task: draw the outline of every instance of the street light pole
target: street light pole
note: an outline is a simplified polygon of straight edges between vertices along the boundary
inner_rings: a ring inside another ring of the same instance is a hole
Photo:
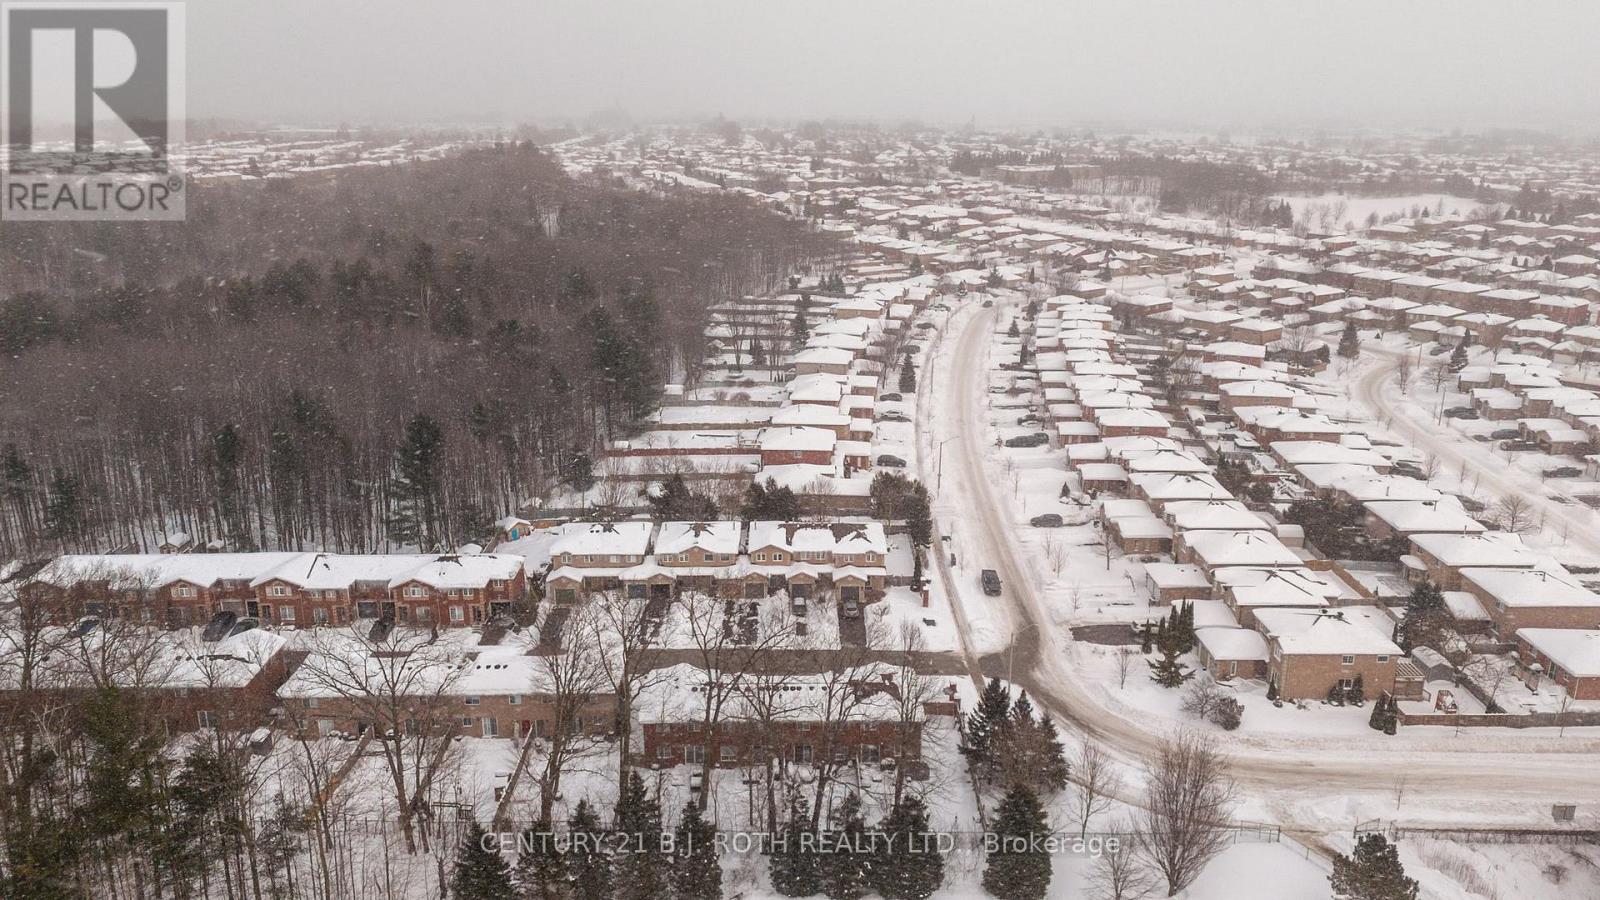
[[[936,469],[936,493],[942,489],[942,457],[945,444],[956,438],[958,436],[953,436],[941,441],[938,445],[938,453]]]

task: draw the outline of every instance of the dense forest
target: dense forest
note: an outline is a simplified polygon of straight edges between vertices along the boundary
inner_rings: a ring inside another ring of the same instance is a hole
[[[492,519],[564,484],[585,486],[593,451],[652,411],[667,379],[693,381],[702,362],[707,307],[720,298],[764,289],[826,250],[823,239],[736,196],[654,196],[567,178],[552,158],[529,143],[469,148],[446,160],[291,179],[196,186],[184,223],[55,223],[0,232],[0,558],[62,550],[153,549],[167,529],[226,542],[228,547],[368,551],[397,546],[443,547],[481,537]]]

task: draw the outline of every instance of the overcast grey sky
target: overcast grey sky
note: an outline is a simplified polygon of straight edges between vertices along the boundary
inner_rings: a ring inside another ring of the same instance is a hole
[[[735,119],[836,117],[963,122],[975,116],[980,126],[1162,123],[1212,129],[1311,124],[1389,127],[1410,122],[1446,126],[1530,124],[1594,131],[1600,100],[1600,5],[1591,0],[1108,0],[1100,2],[892,0],[526,0],[191,0],[188,4],[188,103],[190,115],[260,118],[282,123],[415,122],[442,119],[513,122],[584,114],[614,104],[643,119],[723,114]]]

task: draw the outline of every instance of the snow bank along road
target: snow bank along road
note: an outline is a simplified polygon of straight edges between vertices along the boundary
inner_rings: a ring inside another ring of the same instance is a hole
[[[1593,512],[1581,504],[1564,505],[1551,499],[1539,479],[1495,456],[1489,445],[1466,444],[1441,432],[1449,426],[1437,425],[1416,414],[1416,409],[1406,404],[1391,405],[1384,397],[1386,385],[1395,379],[1399,359],[1405,352],[1367,347],[1367,352],[1389,357],[1389,361],[1364,373],[1355,386],[1361,403],[1377,414],[1389,414],[1391,429],[1420,450],[1437,455],[1440,460],[1452,466],[1461,466],[1478,477],[1479,483],[1500,497],[1521,496],[1543,516],[1547,527],[1556,524],[1564,525],[1568,539],[1600,555],[1600,531],[1596,530]]]
[[[1289,735],[1229,735],[1221,742],[1246,798],[1260,801],[1285,828],[1304,831],[1339,830],[1350,826],[1348,801],[1355,791],[1392,796],[1398,778],[1404,776],[1405,810],[1383,817],[1415,825],[1462,824],[1462,809],[1476,825],[1528,823],[1532,807],[1556,801],[1590,803],[1600,799],[1600,741],[1573,736],[1563,739],[1478,730],[1456,736],[1439,728],[1440,734],[1354,739]],[[964,528],[965,568],[996,568],[1005,584],[1002,598],[982,597],[975,584],[946,582],[954,604],[1004,603],[1014,634],[1010,651],[975,660],[989,674],[1012,675],[1049,713],[1102,743],[1132,766],[1151,753],[1169,730],[1189,723],[1129,720],[1104,707],[1068,666],[1056,643],[1070,640],[1064,629],[1055,629],[1037,593],[1035,575],[1012,544],[1007,512],[986,470],[986,459],[995,452],[982,412],[987,378],[987,355],[1001,307],[955,318],[944,341],[953,346],[948,382],[932,393],[939,407],[920,411],[931,417],[931,444],[948,440],[940,505],[953,510]],[[945,567],[940,575],[954,581]]]

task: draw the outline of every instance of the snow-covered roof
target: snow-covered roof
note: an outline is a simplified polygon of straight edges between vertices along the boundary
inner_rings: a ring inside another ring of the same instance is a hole
[[[1343,607],[1329,610],[1261,609],[1254,613],[1260,630],[1287,655],[1385,655],[1393,657],[1401,655],[1401,650],[1390,638],[1392,623],[1387,627],[1382,624],[1389,621],[1386,614],[1374,607]]]

